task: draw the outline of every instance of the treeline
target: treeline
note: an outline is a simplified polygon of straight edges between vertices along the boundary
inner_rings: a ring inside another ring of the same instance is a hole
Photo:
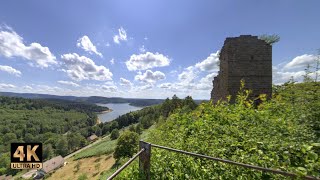
[[[108,110],[108,108],[99,106],[86,102],[79,102],[66,100],[58,99],[26,99],[22,98],[6,97],[2,97],[0,96],[1,97],[0,101],[1,105],[1,107],[6,107],[12,109],[26,109],[28,110],[41,109],[44,107],[52,107],[56,109],[61,109],[66,111],[71,110],[75,110],[79,112],[91,113],[95,112],[99,112],[103,111]]]
[[[148,128],[156,122],[160,121],[167,118],[170,114],[175,112],[177,110],[187,112],[194,110],[198,106],[194,101],[190,95],[183,99],[181,99],[174,95],[171,99],[167,98],[162,104],[148,107],[142,109],[138,111],[131,112],[118,117],[113,121],[104,123],[99,125],[102,131],[102,135],[111,133],[115,129],[120,129],[129,126],[133,124],[138,123],[135,128],[137,133],[141,133],[142,130]]]
[[[14,174],[18,171],[10,169],[10,156],[9,152],[11,143],[16,142],[39,142],[43,143],[43,153],[44,159],[48,159],[56,155],[60,155],[64,156],[87,144],[86,137],[98,131],[96,124],[97,116],[94,112],[106,110],[108,108],[85,103],[74,102],[63,100],[28,99],[11,97],[0,97],[0,175],[5,174]]]

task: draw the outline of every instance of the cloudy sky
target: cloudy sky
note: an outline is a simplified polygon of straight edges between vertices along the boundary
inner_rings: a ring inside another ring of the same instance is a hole
[[[146,98],[166,98],[176,94],[181,97],[191,95],[197,99],[209,99],[212,86],[212,81],[218,70],[218,53],[221,48],[226,37],[234,37],[243,34],[259,35],[264,34],[278,34],[282,40],[273,46],[273,83],[278,84],[288,81],[292,75],[296,81],[300,81],[303,74],[304,67],[314,61],[316,52],[320,45],[319,0],[302,1],[298,0],[268,0],[264,1],[250,0],[239,1],[235,0],[218,1],[214,0],[199,1],[145,0],[102,0],[90,1],[68,0],[42,1],[30,0],[26,1],[10,0],[3,0],[0,7],[0,91],[43,93],[61,95],[92,96],[112,96]]]

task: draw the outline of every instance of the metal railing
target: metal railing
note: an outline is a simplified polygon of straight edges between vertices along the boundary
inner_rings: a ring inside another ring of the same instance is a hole
[[[139,156],[139,168],[140,172],[144,174],[147,180],[150,180],[150,166],[151,150],[151,146],[158,148],[175,152],[193,156],[221,162],[234,165],[243,167],[257,170],[271,173],[276,174],[280,174],[284,176],[295,178],[295,177],[299,177],[303,179],[310,180],[320,180],[320,179],[315,177],[309,176],[305,176],[301,177],[296,174],[279,170],[272,169],[246,164],[233,161],[208,156],[190,152],[185,151],[167,147],[154,144],[151,144],[140,140],[139,145],[140,151],[135,155],[127,162],[113,174],[107,180],[111,180],[115,177],[124,169],[135,159]]]

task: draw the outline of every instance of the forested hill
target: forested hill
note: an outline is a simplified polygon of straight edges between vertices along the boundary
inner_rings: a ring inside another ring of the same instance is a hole
[[[108,109],[108,108],[86,103],[75,102],[64,100],[58,100],[52,99],[48,100],[42,99],[28,99],[12,97],[4,97],[0,96],[0,175],[7,174],[15,174],[16,171],[10,169],[10,157],[9,153],[10,149],[10,144],[13,142],[40,142],[44,143],[43,155],[46,160],[56,155],[60,155],[64,156],[87,144],[86,138],[93,133],[101,136],[101,129],[96,126],[97,115],[93,112],[100,112]]]
[[[292,172],[302,176],[308,175],[320,178],[320,83],[309,82],[305,83],[287,83],[283,85],[273,87],[273,98],[267,102],[265,96],[261,96],[261,104],[257,106],[247,98],[250,91],[242,89],[239,93],[235,104],[230,104],[226,102],[221,102],[217,104],[207,103],[202,103],[193,111],[187,111],[177,109],[166,118],[160,117],[161,121],[156,121],[156,127],[145,141],[160,145],[234,161],[258,166]],[[180,154],[153,148],[151,159],[151,179],[276,179],[286,179],[286,177],[249,169]],[[139,179],[138,162],[121,173],[119,179]]]
[[[133,106],[149,106],[153,105],[160,104],[165,100],[163,99],[147,99],[131,98],[111,97],[92,96],[88,97],[65,96],[61,96],[45,94],[24,93],[1,92],[0,92],[0,96],[17,97],[27,98],[32,99],[43,99],[68,100],[78,102],[99,103],[105,104],[108,103],[128,103]],[[196,103],[200,103],[204,100],[195,100]]]

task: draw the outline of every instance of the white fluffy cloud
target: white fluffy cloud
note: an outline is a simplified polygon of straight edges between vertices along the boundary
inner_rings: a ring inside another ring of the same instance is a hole
[[[110,61],[110,64],[113,65],[115,64],[115,61],[113,57]]]
[[[84,49],[85,51],[90,53],[94,53],[100,56],[101,57],[103,57],[101,53],[97,51],[96,46],[95,47],[91,41],[88,36],[87,37],[86,35],[82,37],[77,40],[77,47]]]
[[[159,87],[165,89],[170,89],[174,86],[173,85],[172,83],[163,83],[158,86]]]
[[[303,70],[291,71],[287,71],[285,68],[273,66],[272,71],[273,71],[272,73],[273,79],[273,83],[279,85],[277,84],[282,84],[289,81],[292,77],[295,81],[297,81],[301,82],[305,73]]]
[[[153,85],[149,84],[148,84],[138,87],[138,90],[149,90],[153,88]]]
[[[22,73],[20,71],[9,66],[0,65],[0,71],[2,71],[6,72],[10,74],[12,74],[19,77]]]
[[[13,88],[17,87],[15,85],[11,84],[0,83],[0,89],[4,89],[4,90]]]
[[[217,51],[216,53],[212,53],[204,60],[203,61],[196,64],[195,67],[200,69],[202,71],[207,71],[209,72],[214,71],[218,71],[219,69],[219,53],[221,52]]]
[[[160,80],[166,79],[165,78],[165,74],[159,71],[152,72],[151,70],[147,70],[145,73],[136,75],[135,77],[135,81],[136,80],[148,83],[154,83]]]
[[[27,86],[23,86],[23,89],[28,90],[32,90],[33,88],[31,86],[25,85]]]
[[[186,69],[181,73],[178,75],[178,80],[182,81],[180,82],[190,83],[194,81],[198,76],[198,72],[196,70],[193,66],[189,66],[188,68],[184,68]]]
[[[57,81],[59,84],[68,85],[76,87],[79,87],[80,85],[74,82],[70,81],[64,81],[60,80],[62,81]]]
[[[198,90],[208,90],[212,88],[212,84],[211,82],[216,75],[218,74],[215,72],[219,70],[219,51],[215,52],[217,53],[212,53],[204,60],[195,64],[194,66],[190,66],[184,69],[178,76],[178,78],[179,82],[172,84],[170,88],[173,89],[178,89],[180,88]],[[200,77],[201,71],[207,73],[211,72],[210,74],[206,74],[202,79],[198,80]],[[167,86],[163,85],[162,87],[163,89]]]
[[[93,60],[84,56],[80,56],[75,53],[71,53],[73,54],[65,54],[61,56],[62,61],[63,59],[65,70],[63,71],[67,72],[68,76],[74,80],[80,81],[83,80],[96,80],[100,81],[111,80],[113,75],[106,67],[96,65]]]
[[[196,84],[195,88],[198,90],[210,90],[214,87],[213,86],[212,82],[215,76],[217,76],[217,73],[211,73],[200,79],[199,83]]]
[[[115,35],[113,38],[114,43],[119,44],[120,44],[120,41],[127,41],[127,34],[125,30],[121,27],[122,28],[118,29],[119,34]]]
[[[123,86],[130,86],[131,88],[132,84],[132,83],[128,80],[124,78],[120,78],[120,85]]]
[[[285,69],[299,68],[303,67],[304,69],[307,65],[308,64],[313,64],[316,58],[314,55],[303,54],[305,55],[298,56],[294,58],[294,59],[284,66]]]
[[[102,89],[108,92],[116,92],[118,90],[116,86],[114,86],[102,85]]]
[[[30,44],[29,46],[24,44],[23,40],[24,39],[11,29],[9,28],[6,29],[0,28],[0,55],[2,55],[8,58],[15,57],[19,57],[31,61],[31,63],[35,63],[38,67],[44,68],[48,67],[53,64],[57,64],[56,59],[56,58],[50,51],[48,47],[44,47],[40,44],[35,42]]]
[[[126,60],[126,65],[128,69],[128,70],[132,71],[141,70],[145,70],[150,69],[155,67],[159,67],[168,66],[170,63],[170,59],[162,54],[157,53],[145,52],[147,53],[137,55],[135,54],[131,55],[130,59],[127,62]]]

